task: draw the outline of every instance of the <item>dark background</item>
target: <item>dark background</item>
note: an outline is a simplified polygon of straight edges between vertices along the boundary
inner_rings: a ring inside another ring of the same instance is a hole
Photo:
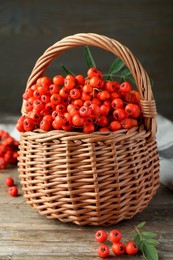
[[[101,0],[68,0],[64,1],[52,0],[32,0],[28,1],[20,0],[0,0],[0,96],[0,116],[4,113],[20,115],[21,104],[22,100],[21,96],[25,89],[26,82],[36,61],[46,49],[57,41],[66,36],[81,32],[93,32],[111,37],[126,45],[140,61],[150,76],[155,82],[153,90],[157,105],[158,112],[173,120],[173,95],[172,91],[173,87],[173,80],[172,78],[173,70],[173,1],[171,0]],[[61,56],[51,65],[50,74],[53,74],[61,72],[59,68],[61,63],[67,66],[77,73],[86,73],[86,66],[83,57],[83,49],[79,48],[67,52]],[[103,51],[98,50],[94,48],[93,52],[96,62],[101,70],[106,70],[114,59],[111,55]]]

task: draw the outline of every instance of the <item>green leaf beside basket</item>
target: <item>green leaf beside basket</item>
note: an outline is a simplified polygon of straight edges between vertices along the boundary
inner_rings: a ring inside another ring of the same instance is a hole
[[[151,244],[146,241],[143,241],[143,246],[142,248],[145,256],[147,260],[158,260],[158,254],[156,248]]]

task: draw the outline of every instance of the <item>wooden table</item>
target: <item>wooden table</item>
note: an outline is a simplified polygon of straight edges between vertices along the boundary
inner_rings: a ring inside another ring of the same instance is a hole
[[[86,226],[82,227],[72,224],[63,223],[58,220],[50,220],[38,214],[38,212],[27,205],[24,198],[23,198],[18,178],[17,169],[0,171],[0,260],[18,260],[46,260],[44,259],[52,260],[56,259],[61,260],[67,259],[72,260],[85,259],[89,260],[100,259],[97,255],[98,244],[94,238],[94,234],[99,227]],[[125,237],[133,228],[133,226],[143,221],[147,221],[145,229],[158,233],[158,238],[160,243],[158,247],[159,259],[173,259],[173,193],[168,189],[161,185],[157,193],[146,209],[131,220],[126,221],[104,228],[108,231],[114,228],[120,229]],[[15,180],[20,192],[19,197],[10,197],[7,192],[7,188],[4,183],[7,176],[12,176]],[[107,259],[145,259],[142,257],[127,257],[129,256],[117,257],[113,256]]]

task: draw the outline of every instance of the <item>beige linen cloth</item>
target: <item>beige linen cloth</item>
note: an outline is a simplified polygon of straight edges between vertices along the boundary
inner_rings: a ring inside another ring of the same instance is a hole
[[[158,127],[157,134],[156,139],[157,137],[158,148],[160,159],[160,182],[169,188],[173,190],[173,122],[162,116],[163,115],[158,115],[157,121],[158,123]],[[13,116],[3,116],[3,119],[0,120],[0,129],[2,129],[9,132],[14,138],[18,140],[19,138],[19,134],[15,127],[15,124],[17,120],[17,118]]]

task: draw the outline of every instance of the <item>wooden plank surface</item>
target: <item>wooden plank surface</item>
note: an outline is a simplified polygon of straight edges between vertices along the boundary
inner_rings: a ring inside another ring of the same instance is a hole
[[[38,214],[38,212],[27,205],[23,197],[19,182],[17,169],[0,171],[0,259],[3,260],[30,260],[52,260],[56,259],[63,260],[67,259],[72,260],[86,259],[89,260],[99,259],[97,256],[97,250],[98,244],[94,239],[94,233],[101,227],[96,227],[86,226],[82,227],[72,224],[63,223],[58,220],[50,220]],[[160,244],[158,245],[159,259],[173,259],[173,193],[165,187],[161,185],[156,195],[145,210],[136,216],[131,220],[122,222],[105,228],[108,232],[115,227],[121,230],[125,238],[129,232],[133,229],[133,225],[136,225],[142,221],[147,221],[146,229],[157,233]],[[12,175],[19,189],[19,197],[10,197],[7,192],[8,188],[4,184],[5,178]],[[115,259],[143,259],[143,257],[129,257],[126,256]]]

